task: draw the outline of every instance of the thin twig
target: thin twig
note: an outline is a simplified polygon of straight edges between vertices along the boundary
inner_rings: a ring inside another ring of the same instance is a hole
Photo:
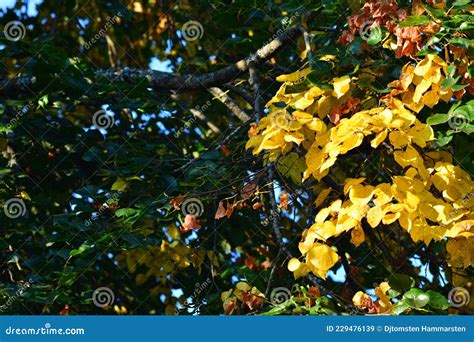
[[[207,90],[211,93],[211,94],[226,106],[240,121],[245,122],[249,120],[250,116],[242,110],[232,98],[225,92],[221,89],[217,87],[212,87]]]

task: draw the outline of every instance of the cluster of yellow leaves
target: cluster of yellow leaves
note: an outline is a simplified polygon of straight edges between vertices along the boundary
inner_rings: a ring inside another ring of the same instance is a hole
[[[288,267],[297,278],[311,272],[324,279],[327,272],[338,260],[337,252],[324,243],[330,238],[351,231],[351,241],[357,246],[364,242],[365,236],[361,221],[365,219],[373,229],[381,224],[388,225],[398,220],[400,226],[408,232],[414,241],[422,241],[428,245],[432,240],[451,238],[448,247],[452,262],[467,267],[472,261],[474,230],[471,229],[473,220],[472,207],[465,198],[472,193],[474,186],[470,176],[460,168],[453,165],[449,154],[432,152],[423,155],[417,150],[427,146],[434,137],[432,127],[419,121],[415,114],[425,106],[432,107],[442,100],[446,102],[453,96],[451,90],[441,91],[441,84],[447,73],[447,64],[438,56],[428,55],[416,65],[407,64],[404,68],[401,78],[388,85],[394,88],[391,94],[383,99],[386,106],[360,111],[349,117],[341,119],[337,125],[330,125],[322,121],[339,99],[349,95],[351,88],[350,77],[335,79],[334,90],[328,92],[315,87],[306,92],[295,94],[285,94],[286,82],[269,104],[270,115],[262,120],[246,146],[254,148],[254,154],[270,149],[270,160],[276,159],[280,153],[285,154],[292,149],[293,143],[301,144],[307,152],[305,157],[307,168],[303,176],[303,180],[312,176],[318,180],[326,176],[338,157],[361,145],[365,137],[371,137],[370,144],[375,149],[387,139],[394,149],[393,158],[404,170],[404,174],[392,178],[393,183],[383,183],[375,186],[362,184],[365,178],[347,180],[344,189],[345,200],[339,199],[317,213],[314,224],[303,235],[299,248],[305,260],[301,262],[297,259],[290,260]],[[306,69],[297,73],[284,76],[279,80],[292,83],[306,76]],[[284,102],[296,110],[291,114],[274,104],[278,102]],[[454,252],[459,244],[468,249],[469,253]],[[434,193],[440,193],[442,197],[436,197]],[[323,107],[328,100],[329,108]]]
[[[400,148],[412,142],[422,147],[426,147],[426,142],[434,138],[432,129],[429,125],[423,124],[409,111],[400,106],[392,108],[379,107],[368,110],[361,111],[348,118],[343,118],[338,125],[322,132],[316,136],[313,144],[306,155],[306,159],[307,169],[303,178],[306,179],[311,175],[319,180],[328,174],[330,167],[334,165],[339,155],[345,154],[349,151],[361,145],[366,136],[373,136],[371,143],[372,148],[377,148],[386,138],[388,134],[390,141],[396,148]]]
[[[212,251],[196,250],[185,244],[179,238],[179,232],[177,228],[173,226],[169,228],[167,234],[174,240],[170,242],[163,240],[160,246],[148,246],[145,248],[140,248],[128,250],[118,256],[118,260],[124,262],[130,272],[135,273],[138,267],[143,266],[147,269],[147,273],[137,273],[136,280],[137,285],[141,285],[147,281],[152,276],[157,278],[161,284],[167,283],[167,276],[178,269],[184,269],[193,266],[200,274],[202,265],[206,257],[216,266],[218,266],[218,262],[216,257]]]
[[[254,310],[262,305],[266,296],[255,287],[245,282],[240,282],[236,284],[235,289],[230,289],[221,293],[221,299],[223,303],[223,307],[226,314],[231,314],[235,312],[239,313],[245,306],[250,310]]]
[[[474,231],[473,197],[474,185],[468,173],[450,163],[450,155],[446,153],[431,152],[426,154],[426,160],[409,144],[405,150],[395,152],[395,159],[403,168],[408,168],[403,176],[393,176],[393,183],[382,183],[375,186],[363,184],[366,178],[348,179],[344,187],[345,200],[338,199],[319,211],[312,226],[303,233],[303,240],[299,245],[300,252],[306,259],[306,263],[301,263],[296,259],[292,259],[288,265],[289,270],[294,272],[295,277],[303,276],[310,272],[324,279],[327,270],[335,264],[338,259],[337,254],[328,246],[315,240],[324,242],[345,232],[351,231],[351,242],[358,247],[366,238],[361,224],[364,218],[373,229],[381,224],[388,225],[398,220],[401,227],[409,233],[414,242],[421,241],[428,245],[431,241],[446,238],[455,239],[449,241],[447,250],[451,256],[452,264],[468,267],[474,259],[474,247],[473,243]],[[441,197],[436,197],[433,193],[440,193]],[[463,247],[462,251],[457,247]]]
[[[375,293],[379,299],[373,303],[369,295],[361,291],[359,291],[354,295],[353,299],[353,303],[356,307],[364,309],[370,309],[369,313],[389,314],[392,309],[393,305],[387,293],[390,288],[389,284],[387,282],[383,282],[379,284],[379,286],[375,287]]]
[[[393,89],[389,95],[382,100],[390,103],[394,97],[398,95],[404,106],[417,113],[419,113],[425,106],[432,108],[441,100],[447,103],[453,95],[452,89],[441,90],[441,84],[447,75],[447,63],[437,55],[429,54],[421,61],[415,65],[407,64],[403,67],[400,79],[392,82],[387,85]]]
[[[339,259],[337,253],[332,248],[325,244],[312,241],[314,242],[310,244],[300,243],[299,247],[301,252],[306,258],[306,262],[302,263],[297,258],[293,258],[289,261],[288,268],[291,272],[294,272],[295,278],[307,275],[310,271],[319,277],[325,279],[328,270],[337,263],[338,259]]]
[[[287,92],[287,88],[294,83],[304,78],[310,72],[309,68],[291,74],[279,76],[276,80],[284,82],[276,94],[267,104],[269,114],[260,121],[257,126],[249,131],[249,140],[246,145],[246,149],[253,148],[253,154],[258,154],[264,150],[269,150],[269,161],[276,160],[277,156],[287,154],[295,144],[302,145],[304,149],[309,150],[317,133],[323,133],[327,131],[327,126],[322,120],[329,115],[332,108],[340,106],[346,102],[350,95],[351,85],[351,79],[347,76],[333,79],[333,89],[322,89],[316,86],[311,87],[306,91],[294,93]],[[280,107],[282,103],[286,103],[284,107]]]
[[[407,64],[400,79],[388,85],[396,88],[390,95],[385,97],[386,106],[361,111],[347,118],[343,118],[336,126],[329,126],[323,121],[333,109],[342,105],[350,97],[352,86],[350,77],[333,78],[333,90],[324,90],[318,87],[312,87],[307,91],[296,93],[286,93],[287,86],[309,74],[307,69],[288,75],[283,75],[278,79],[285,82],[274,97],[267,105],[269,113],[258,125],[249,131],[249,140],[246,145],[246,149],[253,148],[253,154],[258,154],[265,150],[270,152],[268,156],[270,161],[276,160],[280,154],[284,155],[291,151],[294,145],[300,145],[307,151],[306,158],[307,168],[302,180],[312,176],[319,180],[328,174],[330,167],[334,165],[338,157],[361,145],[365,136],[372,136],[371,146],[376,149],[388,136],[392,145],[396,148],[401,148],[413,142],[421,147],[425,147],[427,142],[434,139],[433,132],[430,126],[420,122],[410,110],[418,112],[426,105],[432,108],[441,99],[448,102],[452,95],[451,90],[441,91],[441,83],[445,77],[447,65],[441,58],[435,55],[428,55],[415,66]],[[280,103],[285,103],[287,107],[281,108]],[[401,100],[395,96],[401,94]]]
[[[179,240],[175,240],[170,242],[163,240],[160,246],[149,246],[125,251],[117,256],[118,261],[125,264],[128,269],[131,273],[137,272],[135,280],[137,285],[143,285],[151,276],[158,280],[160,284],[150,289],[150,294],[154,296],[164,295],[166,307],[165,310],[166,315],[174,315],[175,313],[177,299],[171,296],[171,291],[170,286],[164,285],[168,283],[169,275],[176,271],[184,269],[192,266],[200,272],[206,257],[217,267],[218,263],[217,258],[212,251],[201,250],[197,251],[186,245]],[[179,231],[175,226],[168,230],[168,236],[179,237]],[[147,269],[146,273],[139,273],[143,269]]]

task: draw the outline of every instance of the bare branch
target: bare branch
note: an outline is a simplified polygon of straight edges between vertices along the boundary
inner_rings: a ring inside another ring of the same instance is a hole
[[[250,116],[241,109],[237,104],[227,93],[216,87],[212,87],[208,89],[209,92],[220,101],[233,112],[236,117],[243,122],[249,121],[250,117]]]
[[[248,70],[251,61],[257,64],[263,63],[270,58],[282,47],[294,41],[297,36],[301,34],[299,27],[295,27],[287,30],[251,55],[233,64],[213,72],[197,75],[179,75],[152,70],[145,70],[129,68],[102,70],[97,71],[96,77],[101,78],[105,78],[111,81],[124,81],[132,83],[142,82],[145,78],[150,82],[152,87],[157,90],[174,90],[181,91],[206,88],[217,86],[230,82]],[[17,78],[8,78],[0,79],[0,92],[17,94],[20,91],[25,92],[34,85],[34,78],[30,77],[21,77]]]
[[[262,113],[262,98],[260,88],[260,82],[259,77],[257,71],[257,67],[255,63],[251,62],[249,66],[249,80],[254,92],[254,114],[256,121],[259,121],[261,117]]]

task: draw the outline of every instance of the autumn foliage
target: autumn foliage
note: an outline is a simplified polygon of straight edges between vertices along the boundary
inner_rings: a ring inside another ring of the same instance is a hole
[[[0,312],[10,314],[225,315],[473,314],[474,303],[474,214],[472,136],[474,129],[474,7],[466,0],[210,1],[172,1],[76,2],[80,7],[43,0],[34,16],[18,1],[14,8],[0,9],[1,21],[24,23],[26,36],[14,42],[0,33],[0,203],[4,206],[0,219]],[[97,290],[106,288],[111,302],[97,306]],[[101,127],[95,117],[102,113],[109,125]],[[192,37],[185,27],[194,24],[198,34]],[[13,201],[19,206],[10,211],[6,206]]]

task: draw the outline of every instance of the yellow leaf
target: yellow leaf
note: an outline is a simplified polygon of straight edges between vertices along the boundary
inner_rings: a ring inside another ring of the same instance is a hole
[[[359,146],[362,144],[364,136],[362,133],[358,132],[351,134],[344,140],[342,145],[341,148],[341,152],[342,154],[346,153],[350,150],[354,149],[354,148]]]
[[[473,264],[474,258],[474,239],[472,238],[468,239],[464,238],[458,238],[454,239],[449,239],[446,246],[446,250],[449,254],[450,264],[455,267],[466,268]]]
[[[309,99],[305,97],[302,97],[299,99],[293,104],[294,108],[298,109],[299,110],[303,110],[310,106],[314,101],[314,99]]]
[[[350,84],[351,80],[349,76],[342,76],[344,77],[337,78],[337,77],[333,79],[333,84],[335,96],[338,98],[340,98],[346,94],[350,89]]]
[[[307,124],[312,122],[313,118],[313,115],[310,114],[302,111],[294,111],[292,114],[296,119],[299,122],[303,124]]]
[[[348,231],[354,227],[359,223],[359,221],[348,215],[339,215],[337,220],[336,231],[336,235],[338,235],[344,232]]]
[[[369,295],[368,295],[361,291],[358,291],[354,296],[352,300],[354,305],[358,307],[365,308],[372,307],[372,301]]]
[[[386,138],[388,133],[388,130],[384,130],[380,132],[376,135],[376,137],[371,141],[371,145],[373,148],[377,148]]]
[[[412,166],[417,164],[422,163],[422,161],[421,157],[418,153],[412,146],[408,146],[406,150],[404,152],[402,151],[395,151],[394,154],[394,158],[397,163],[401,166],[403,167]]]
[[[383,214],[382,208],[378,206],[373,206],[375,207],[370,208],[368,212],[367,213],[367,221],[372,228],[374,228],[378,226],[382,220]]]
[[[393,197],[392,194],[391,189],[391,185],[387,183],[382,183],[378,185],[377,185],[374,191],[374,197],[373,201],[376,206],[381,206],[391,201]]]
[[[295,271],[299,268],[301,263],[298,259],[294,258],[293,258],[289,261],[288,265],[288,269],[290,272],[294,272]]]
[[[313,118],[313,119],[310,123],[306,124],[307,127],[312,130],[318,132],[324,131],[326,130],[326,126],[324,122],[318,118]]]
[[[419,76],[423,76],[428,73],[432,66],[432,57],[426,56],[425,59],[418,63],[413,72],[417,75]]]
[[[303,78],[304,78],[311,72],[311,68],[305,68],[305,69],[289,74],[281,75],[276,78],[277,81],[282,82],[294,82],[298,81]]]
[[[412,139],[414,143],[421,147],[425,147],[427,142],[433,140],[434,140],[434,134],[433,130],[430,125],[429,125],[421,123],[409,129],[409,134]]]
[[[405,146],[409,143],[408,135],[404,132],[400,131],[391,131],[389,135],[389,139],[394,148],[397,149],[401,148]]]
[[[319,171],[321,173],[326,170],[330,168],[330,167],[334,165],[337,159],[334,157],[330,157],[321,164]]]
[[[125,180],[121,178],[117,178],[117,179],[112,185],[111,190],[121,191],[125,191],[128,185],[128,184]]]
[[[295,279],[302,277],[308,276],[307,275],[310,271],[309,267],[305,263],[301,263],[299,268],[296,271],[295,269],[294,275]]]
[[[379,303],[381,307],[379,312],[386,312],[392,309],[392,302],[391,304],[390,299],[386,294],[386,293],[390,288],[390,287],[387,282],[383,282],[377,287],[374,290],[379,299]]]
[[[31,199],[29,195],[26,191],[21,191],[20,194],[19,194],[22,199],[29,201],[31,201]]]
[[[413,102],[417,103],[421,101],[420,100],[423,94],[430,88],[431,84],[432,83],[426,80],[424,78],[417,86],[414,93],[413,98]]]
[[[320,192],[318,196],[314,202],[316,208],[320,206],[324,201],[332,190],[332,188],[326,188]]]
[[[409,233],[412,238],[415,242],[419,241],[423,241],[427,245],[433,240],[439,240],[443,238],[446,231],[446,227],[438,226],[429,226],[424,220],[418,219],[412,225],[412,227]]]
[[[338,260],[338,256],[336,252],[332,248],[325,244],[315,243],[311,249],[308,253],[307,257],[310,263],[315,269],[316,275],[323,279],[325,279],[328,270],[335,265]]]
[[[369,185],[365,186],[359,184],[352,187],[351,188],[349,192],[349,196],[351,200],[354,204],[358,204],[360,205],[367,204],[371,199],[373,195],[374,187]]]
[[[365,241],[365,235],[363,230],[359,224],[358,226],[351,230],[351,242],[357,247]]]
[[[325,117],[329,114],[332,108],[336,105],[335,101],[332,97],[326,96],[322,96],[318,101],[318,107],[317,111],[319,118],[323,119]]]
[[[284,140],[287,142],[293,142],[297,144],[298,145],[304,140],[304,136],[302,133],[296,132],[291,133],[293,134],[287,134],[284,136]]]
[[[344,195],[348,195],[347,194],[352,187],[361,183],[365,181],[365,178],[358,178],[356,179],[347,179],[346,181],[343,189]]]
[[[331,221],[326,221],[322,223],[317,223],[310,227],[313,228],[316,235],[319,240],[321,240],[325,241],[330,238],[334,236],[337,233],[335,224]]]

